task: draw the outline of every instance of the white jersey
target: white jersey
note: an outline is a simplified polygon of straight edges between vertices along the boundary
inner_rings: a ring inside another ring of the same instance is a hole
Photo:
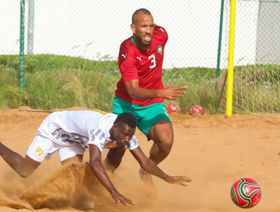
[[[94,111],[84,110],[78,110],[76,111],[68,111],[54,112],[47,117],[42,123],[38,129],[37,134],[43,137],[47,138],[60,145],[66,146],[70,146],[74,142],[79,143],[82,147],[86,148],[90,144],[96,145],[101,152],[105,148],[107,143],[111,140],[109,131],[113,125],[114,122],[117,117],[117,115],[111,113],[104,115]],[[134,134],[129,143],[128,148],[131,150],[135,149],[139,146],[136,138]]]

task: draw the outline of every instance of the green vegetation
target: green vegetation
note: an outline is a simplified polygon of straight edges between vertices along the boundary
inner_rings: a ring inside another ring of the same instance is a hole
[[[81,58],[75,58],[66,56],[44,55],[25,56],[26,86],[24,93],[20,92],[18,86],[18,69],[19,57],[14,55],[2,55],[0,59],[0,107],[6,107],[15,108],[21,105],[29,106],[38,109],[44,109],[65,108],[77,106],[82,106],[90,108],[96,108],[106,111],[111,111],[112,105],[112,101],[116,84],[120,77],[116,61],[93,61]],[[235,73],[234,110],[239,113],[244,112],[279,112],[280,108],[280,91],[279,66],[271,65],[257,65],[255,66],[237,67]],[[164,70],[163,79],[166,86],[178,86],[187,85],[186,96],[175,101],[171,101],[173,103],[177,101],[180,105],[183,113],[186,113],[192,105],[198,104],[205,108],[206,112],[210,114],[219,112],[224,114],[225,100],[224,90],[222,90],[226,71],[218,78],[215,77],[215,69],[201,68],[189,68]],[[170,101],[165,101],[166,105]]]
[[[119,75],[116,62],[107,62],[101,61],[97,62],[79,58],[73,58],[64,56],[44,55],[36,55],[32,56],[26,56],[25,63],[26,88],[24,94],[20,94],[17,82],[18,63],[19,59],[18,56],[0,56],[0,71],[1,76],[0,83],[0,107],[17,107],[21,104],[35,108],[43,109],[64,108],[76,106],[95,107],[107,111],[111,110],[111,103],[113,96],[115,87],[114,86],[118,79]],[[23,95],[23,102],[20,101]]]

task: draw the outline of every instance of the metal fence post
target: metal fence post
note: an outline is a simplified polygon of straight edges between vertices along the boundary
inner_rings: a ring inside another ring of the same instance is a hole
[[[216,73],[217,78],[220,74],[220,67],[221,53],[222,37],[223,22],[224,12],[224,0],[221,0],[221,3],[220,18],[219,35],[218,48],[217,62],[216,71]]]
[[[33,54],[33,48],[34,32],[34,2],[35,4],[34,0],[29,0],[28,3],[28,36],[27,40],[28,38],[27,47],[27,54]]]
[[[24,33],[25,29],[24,25],[25,13],[25,0],[21,0],[20,3],[20,51],[19,55],[20,59],[19,64],[19,85],[20,91],[23,91],[25,86],[25,78],[24,61]]]

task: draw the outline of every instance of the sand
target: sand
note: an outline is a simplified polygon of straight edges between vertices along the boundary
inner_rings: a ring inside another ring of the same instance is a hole
[[[106,212],[124,211],[133,212],[152,212],[156,211],[167,212],[186,212],[246,211],[234,205],[230,197],[230,189],[232,184],[241,177],[249,177],[257,181],[262,189],[262,198],[258,205],[248,211],[253,212],[267,212],[280,211],[279,197],[280,193],[280,170],[280,115],[235,115],[227,119],[224,115],[207,115],[200,117],[194,117],[187,115],[171,114],[175,135],[175,142],[169,157],[159,166],[170,175],[186,175],[194,180],[186,187],[169,184],[158,178],[153,177],[155,187],[151,188],[142,183],[138,175],[139,165],[129,152],[126,153],[121,165],[114,175],[110,176],[113,182],[120,192],[134,202],[134,206],[115,205],[114,201],[94,177],[87,166],[88,152],[86,152],[83,164],[72,164],[62,167],[56,155],[41,165],[32,176],[24,179],[16,175],[12,169],[0,157],[0,212],[39,210],[43,212],[58,211],[63,212],[85,210],[86,206],[91,207],[95,206],[95,211]],[[17,152],[24,156],[28,146],[32,140],[37,128],[48,113],[41,111],[37,112],[26,107],[17,109],[0,110],[0,138],[2,142]],[[136,132],[141,147],[147,154],[151,145],[139,131]]]

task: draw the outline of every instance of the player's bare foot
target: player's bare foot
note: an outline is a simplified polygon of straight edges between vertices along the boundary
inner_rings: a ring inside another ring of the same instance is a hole
[[[141,168],[140,167],[139,173],[140,177],[145,184],[151,186],[153,186],[154,185],[151,174],[150,174]]]

